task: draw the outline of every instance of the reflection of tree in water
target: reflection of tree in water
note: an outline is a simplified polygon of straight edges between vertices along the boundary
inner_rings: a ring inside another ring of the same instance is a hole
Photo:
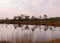
[[[53,29],[53,26],[49,26],[50,28],[50,30],[55,31],[56,30],[55,27],[56,29],[55,25]]]
[[[48,26],[46,26],[48,25],[44,26],[44,31],[47,31],[48,30]]]
[[[55,29],[57,26],[54,26]]]
[[[5,24],[6,25],[5,27],[7,28],[9,24]],[[3,25],[2,23],[2,27],[3,27],[4,23]]]
[[[40,31],[41,30],[41,26],[39,26]]]
[[[52,28],[52,26],[45,26],[44,29],[45,27],[44,31],[47,31],[49,28],[51,31],[55,31],[56,26],[55,28]]]
[[[53,31],[55,31],[56,25],[53,29],[53,26],[51,26],[45,25],[44,27],[44,31],[47,31],[49,29]],[[31,31],[32,30],[34,33],[34,30],[39,28],[41,31],[41,28],[42,30],[41,25],[32,25]],[[18,27],[22,27],[24,25],[18,24],[14,24],[14,28],[16,29]],[[26,25],[24,29],[30,29],[29,26],[30,25]]]
[[[50,30],[52,30],[52,27],[50,27]]]
[[[38,26],[39,25],[34,25],[34,29],[36,29]]]
[[[59,30],[60,32],[60,28],[59,26]]]
[[[29,29],[29,26],[27,25],[26,24],[25,29]]]
[[[32,29],[33,33],[35,29],[38,28],[38,25],[34,25],[31,29]]]
[[[33,27],[32,29],[33,33],[35,29]]]
[[[6,29],[8,25],[9,24],[6,24]]]
[[[22,25],[20,24],[18,24],[18,27],[22,27]]]
[[[14,24],[14,28],[16,29],[18,27],[22,27],[22,25],[20,24]]]

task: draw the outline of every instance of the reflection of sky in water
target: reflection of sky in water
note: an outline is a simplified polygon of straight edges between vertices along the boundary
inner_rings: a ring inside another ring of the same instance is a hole
[[[32,25],[29,25],[29,27],[30,29],[24,29],[25,25],[24,25],[24,27],[21,27],[21,28],[18,27],[18,28],[14,29],[13,25],[8,25],[6,29],[6,24],[4,25],[4,24],[2,24],[0,25],[0,40],[9,40],[12,41],[12,40],[19,39],[20,40],[20,39],[23,39],[23,38],[26,39],[27,38],[27,39],[30,39],[34,41],[34,40],[37,41],[37,40],[51,40],[51,39],[59,39],[60,38],[60,31],[59,30],[60,27],[53,27],[51,26],[53,28],[52,30],[48,29],[47,31],[44,31],[45,26],[41,26],[41,30],[39,29],[39,27],[37,29],[34,30],[34,32],[31,30],[31,28],[33,28],[33,26]],[[50,28],[50,27],[49,28]]]

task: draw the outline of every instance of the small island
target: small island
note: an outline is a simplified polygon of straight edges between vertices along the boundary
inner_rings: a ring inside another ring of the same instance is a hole
[[[56,26],[60,26],[60,17],[54,17],[48,18],[48,17],[45,13],[44,17],[39,16],[39,18],[38,18],[34,16],[31,16],[33,17],[23,15],[19,16],[14,16],[13,19],[7,19],[9,18],[4,19],[0,19],[0,24],[21,24],[34,25],[47,25]]]

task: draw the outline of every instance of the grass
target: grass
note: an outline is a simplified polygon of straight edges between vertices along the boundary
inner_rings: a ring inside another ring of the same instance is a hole
[[[12,42],[6,41],[0,41],[0,43],[60,43],[60,39],[56,39],[56,40],[44,41],[37,41],[39,42],[35,41],[37,42],[27,41],[23,41],[25,40],[21,41]]]
[[[26,25],[24,24],[31,25],[46,25],[51,26],[49,25],[54,26],[60,26],[60,21],[55,21],[43,20],[39,21],[41,20],[36,21],[38,20],[34,21],[26,21],[22,20],[24,21],[20,21],[8,20],[9,21],[4,20],[0,20],[0,24],[21,24]]]

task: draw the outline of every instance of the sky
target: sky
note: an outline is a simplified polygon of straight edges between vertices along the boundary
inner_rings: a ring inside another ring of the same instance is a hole
[[[43,16],[45,14],[49,16],[47,17],[57,17],[55,16],[59,17],[58,16],[60,17],[60,0],[0,0],[0,18],[4,18],[8,17],[9,18],[13,18],[15,16],[23,14],[26,15],[33,16],[33,15],[38,17],[39,16]]]

